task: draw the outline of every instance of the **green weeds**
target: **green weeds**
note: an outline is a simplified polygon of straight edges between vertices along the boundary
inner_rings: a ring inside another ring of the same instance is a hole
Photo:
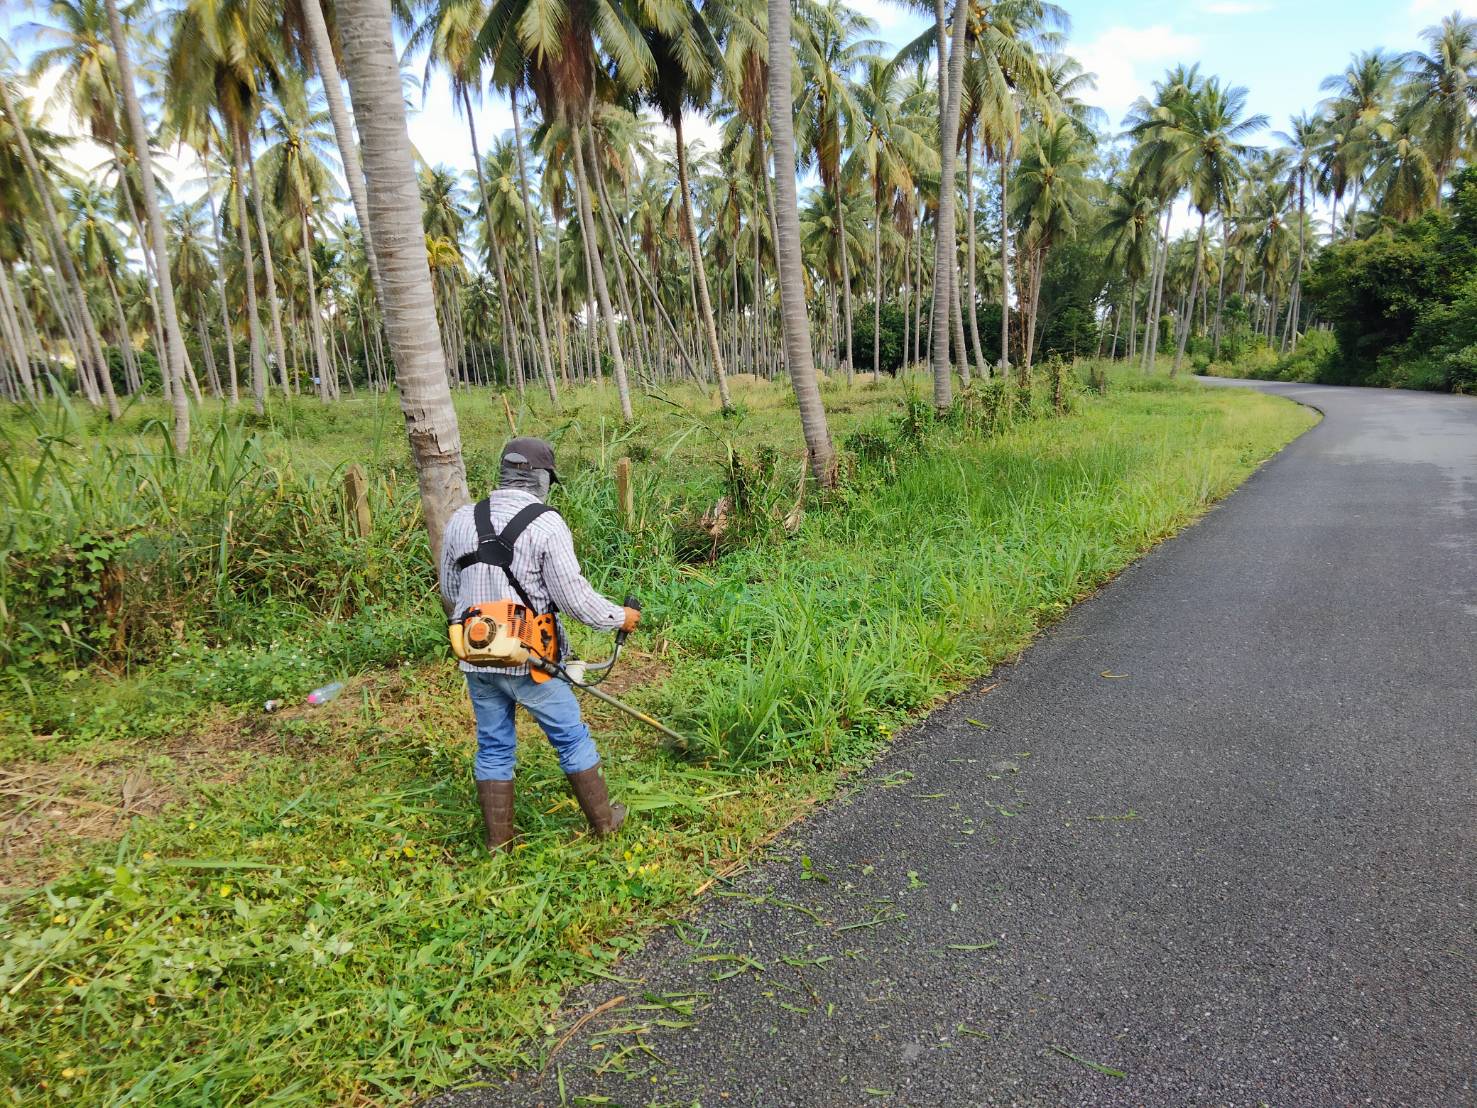
[[[40,430],[5,424],[5,631],[37,594],[21,577],[41,551],[103,562],[122,565],[124,660],[100,659],[56,631],[45,603],[83,603],[68,592],[29,609],[33,637],[8,656],[5,701],[15,723],[7,771],[53,759],[97,765],[140,757],[175,788],[163,810],[126,819],[123,838],[34,857],[59,877],[0,906],[0,1069],[19,1102],[379,1103],[427,1094],[484,1067],[546,1065],[560,1046],[558,999],[574,983],[607,976],[641,937],[832,789],[840,772],[864,763],[902,722],[1020,648],[1034,630],[1230,489],[1310,420],[1303,410],[1260,395],[1116,375],[1091,395],[1049,371],[1023,409],[1012,386],[988,385],[943,419],[907,398],[908,382],[828,393],[853,411],[834,421],[838,441],[856,442],[843,489],[800,505],[793,411],[782,386],[747,386],[740,418],[718,422],[687,397],[625,430],[612,417],[613,399],[588,389],[557,414],[521,410],[519,430],[556,436],[566,477],[561,503],[591,574],[609,593],[639,592],[647,611],[630,697],[692,737],[693,749],[672,753],[612,716],[592,711],[613,783],[636,815],[616,842],[587,839],[551,751],[525,734],[517,798],[518,850],[495,860],[481,854],[469,776],[470,722],[458,676],[446,667],[409,470],[392,405],[274,408],[266,424],[223,415],[217,443],[187,461],[168,455],[161,432],[133,413],[108,436],[74,413]],[[668,522],[732,500],[736,536],[715,560],[686,564]],[[459,396],[474,490],[485,489],[506,424],[500,404]],[[368,671],[333,705],[269,717],[210,708],[302,693],[328,676]],[[374,534],[352,535],[338,496],[337,467],[355,460],[371,472]],[[637,521],[622,521],[608,472],[618,456],[637,459]],[[213,711],[212,728],[194,752],[154,742]],[[835,931],[895,926],[905,915],[880,900]],[[743,957],[710,951],[714,974],[763,972]],[[611,1066],[647,1062],[635,1032],[629,1047],[612,1038]],[[158,597],[165,622],[154,624],[134,587]],[[1070,417],[1046,420],[1060,393]],[[92,613],[113,603],[100,587]]]

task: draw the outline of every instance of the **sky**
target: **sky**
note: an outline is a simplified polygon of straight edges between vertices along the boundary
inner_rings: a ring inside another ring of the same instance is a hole
[[[1203,72],[1249,89],[1249,111],[1267,114],[1271,131],[1285,130],[1290,115],[1314,108],[1324,95],[1318,87],[1324,76],[1340,71],[1355,52],[1378,46],[1400,52],[1421,46],[1420,32],[1454,10],[1477,16],[1477,0],[1191,0],[1168,4],[1151,0],[1068,0],[1063,5],[1072,23],[1066,48],[1096,78],[1097,90],[1083,97],[1104,109],[1109,125],[1116,128],[1133,99],[1150,92],[1153,80],[1173,64],[1199,62]],[[471,154],[466,122],[453,105],[444,77],[434,76],[409,119],[412,140],[426,161],[470,168]],[[883,0],[852,0],[853,6],[875,21],[877,36],[896,45],[912,39],[932,21],[909,9]],[[485,150],[492,138],[511,128],[511,114],[503,96],[488,96],[477,109],[479,138]],[[35,17],[21,0],[0,0],[0,37],[15,44],[17,28]],[[689,137],[712,145],[714,132],[704,119],[688,116]],[[80,166],[93,165],[99,156],[78,148],[72,158]],[[406,67],[419,79],[424,61],[411,58]],[[47,122],[58,129],[72,130],[66,120],[53,116]],[[29,53],[23,42],[17,46],[23,58]]]

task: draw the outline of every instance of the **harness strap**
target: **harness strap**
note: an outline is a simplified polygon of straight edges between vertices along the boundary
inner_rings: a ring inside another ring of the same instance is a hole
[[[483,499],[474,505],[474,520],[479,542],[475,549],[459,557],[456,563],[458,570],[463,570],[474,564],[485,564],[500,568],[526,608],[537,615],[537,609],[512,570],[512,560],[515,544],[530,524],[546,513],[557,513],[553,507],[539,503],[529,504],[517,512],[499,534],[492,522],[490,499]]]

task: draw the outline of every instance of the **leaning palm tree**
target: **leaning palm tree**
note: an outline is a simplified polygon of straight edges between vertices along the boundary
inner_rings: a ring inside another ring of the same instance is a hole
[[[107,398],[110,418],[118,419],[119,409],[97,327],[75,264],[67,247],[50,180],[43,171],[30,140],[30,122],[17,106],[9,77],[0,77],[0,107],[10,122],[10,134],[15,140],[29,185],[39,211],[54,265],[62,276],[67,294],[71,300],[68,309],[75,317],[79,331],[75,350],[80,378],[84,383],[84,394],[96,404],[104,394]]]
[[[828,487],[835,483],[836,460],[812,360],[811,337],[805,302],[805,280],[799,230],[793,97],[791,90],[792,52],[790,0],[767,0],[769,113],[774,161],[776,248],[786,360],[798,406],[813,475],[821,485]]]
[[[395,365],[401,405],[415,462],[433,564],[439,566],[443,535],[449,516],[469,500],[458,425],[451,398],[443,352],[438,337],[420,206],[391,27],[389,0],[340,0],[341,36],[368,189],[371,229],[382,280],[381,309]]]

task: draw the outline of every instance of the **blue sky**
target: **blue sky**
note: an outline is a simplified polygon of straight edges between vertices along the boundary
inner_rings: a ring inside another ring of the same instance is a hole
[[[1419,32],[1453,10],[1477,15],[1477,0],[1377,0],[1197,0],[1169,5],[1148,0],[1084,0],[1064,5],[1072,21],[1068,50],[1097,76],[1098,90],[1086,98],[1102,107],[1115,127],[1133,98],[1149,91],[1151,82],[1173,63],[1199,61],[1204,71],[1249,88],[1251,111],[1267,113],[1273,130],[1285,129],[1290,114],[1313,108],[1320,99],[1319,82],[1343,67],[1352,53],[1378,45],[1400,52],[1420,46]],[[442,77],[435,78],[424,107],[410,118],[412,139],[427,160],[469,168],[471,157],[465,122],[455,112]],[[878,36],[898,44],[911,38],[929,22],[912,11],[881,0],[852,0],[854,6],[878,22]],[[512,126],[505,100],[489,98],[479,110],[478,131],[484,147],[492,136]],[[13,28],[35,17],[17,0],[0,0],[0,36],[13,43]],[[688,130],[696,139],[712,133],[703,120],[691,119]],[[81,167],[93,164],[97,158],[79,147],[72,156]],[[66,121],[52,117],[51,125],[66,129]],[[418,61],[409,68],[419,77],[422,68]]]

